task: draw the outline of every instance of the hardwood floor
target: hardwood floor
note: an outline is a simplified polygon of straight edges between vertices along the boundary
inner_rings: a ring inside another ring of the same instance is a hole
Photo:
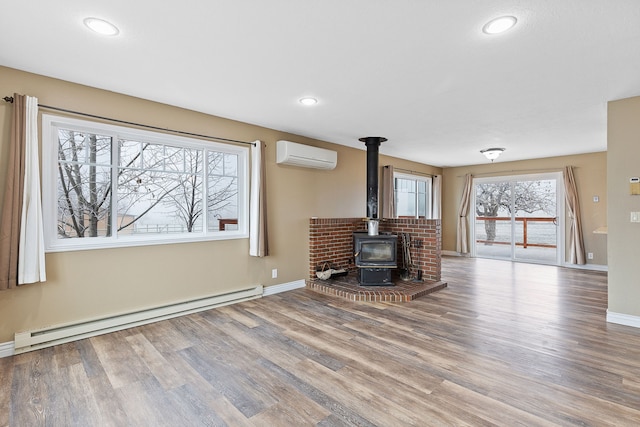
[[[638,426],[640,421],[640,329],[605,323],[606,299],[606,273],[489,260],[446,257],[443,261],[443,278],[450,287],[407,303],[355,303],[301,289],[0,360],[0,425],[23,426],[179,426],[212,425],[245,426],[405,426],[537,426],[560,425],[595,426]]]

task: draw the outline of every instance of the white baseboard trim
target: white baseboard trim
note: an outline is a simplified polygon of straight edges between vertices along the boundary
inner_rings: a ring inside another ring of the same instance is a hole
[[[562,266],[564,267],[576,269],[590,270],[597,271],[601,271],[608,272],[608,265],[590,264],[581,265],[577,264],[565,263]]]
[[[0,358],[9,357],[13,355],[14,355],[14,343],[15,342],[11,341],[10,342],[0,343]]]
[[[448,256],[467,257],[469,257],[469,254],[463,254],[456,251],[445,250],[441,250],[441,255]]]
[[[608,265],[590,264],[581,265],[568,263],[564,263],[560,266],[564,267],[578,269],[598,271],[608,272]],[[470,257],[470,254],[463,254],[455,251],[443,250],[440,252],[443,256],[466,257]],[[508,259],[504,261],[509,261]]]
[[[304,288],[306,285],[305,279],[300,279],[302,280],[298,280],[291,282],[285,283],[277,285],[265,287],[263,291],[263,296],[267,296],[276,294],[300,288]]]
[[[639,328],[640,328],[640,317],[626,314],[612,312],[607,309],[606,322],[612,323]]]

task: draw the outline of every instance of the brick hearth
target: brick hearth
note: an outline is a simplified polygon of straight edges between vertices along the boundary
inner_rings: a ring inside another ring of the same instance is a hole
[[[420,297],[447,287],[447,283],[440,281],[421,282],[405,281],[398,280],[394,282],[395,286],[362,286],[358,284],[355,276],[355,272],[350,272],[348,276],[327,280],[313,279],[307,280],[306,285],[309,289],[325,294],[338,296],[352,301],[371,302],[408,302]]]
[[[379,286],[363,287],[358,284],[356,278],[356,268],[354,264],[353,231],[366,231],[366,218],[311,218],[309,232],[309,277],[306,285],[314,290],[328,294],[340,296],[355,301],[381,301],[406,302],[447,286],[441,280],[441,227],[440,220],[405,218],[380,220],[379,231],[396,234],[409,233],[411,237],[410,253],[414,266],[411,270],[411,277],[416,277],[418,270],[422,272],[423,282],[394,280],[395,286]],[[347,276],[325,281],[316,278],[316,270],[321,269],[326,262],[335,269],[344,269],[350,272]],[[402,262],[401,253],[397,259]],[[402,246],[398,244],[399,252]]]

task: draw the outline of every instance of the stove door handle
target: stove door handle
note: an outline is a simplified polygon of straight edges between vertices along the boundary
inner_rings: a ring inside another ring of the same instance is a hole
[[[359,251],[354,254],[354,258],[359,256],[361,252]]]

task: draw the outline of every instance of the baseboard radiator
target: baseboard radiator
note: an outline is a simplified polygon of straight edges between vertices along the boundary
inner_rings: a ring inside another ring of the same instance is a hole
[[[23,353],[94,336],[172,318],[213,308],[262,297],[263,293],[263,286],[259,285],[255,287],[213,296],[166,305],[108,317],[67,324],[57,325],[30,331],[15,333],[15,354]]]

